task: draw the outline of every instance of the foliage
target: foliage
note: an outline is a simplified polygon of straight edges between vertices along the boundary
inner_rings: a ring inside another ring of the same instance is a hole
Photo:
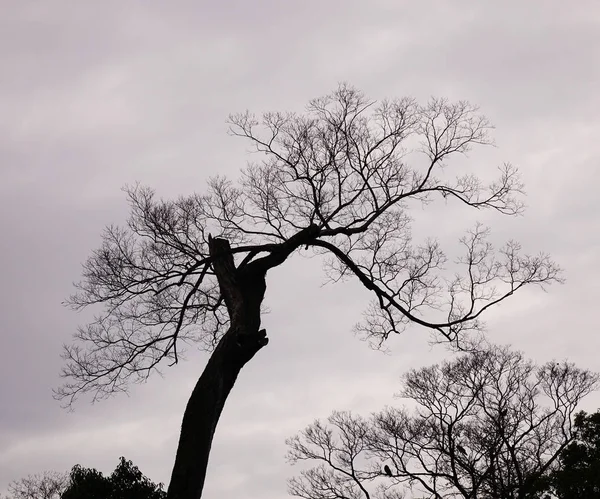
[[[161,484],[156,485],[143,475],[133,463],[121,457],[118,465],[111,475],[106,477],[100,472],[92,468],[85,468],[79,465],[74,466],[70,474],[68,483],[60,499],[166,499],[166,493],[163,489]]]
[[[582,411],[575,416],[574,426],[575,430],[575,440],[568,445],[562,452],[559,459],[560,466],[552,475],[551,482],[553,490],[559,499],[596,499],[600,498],[600,410],[592,414],[588,414]]]

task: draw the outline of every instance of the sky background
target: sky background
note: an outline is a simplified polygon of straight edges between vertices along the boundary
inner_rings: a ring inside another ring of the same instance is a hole
[[[208,356],[189,351],[188,360],[120,396],[92,405],[82,398],[70,414],[52,399],[51,389],[59,384],[61,346],[88,315],[71,312],[60,305],[80,276],[80,265],[99,242],[104,225],[124,222],[129,211],[121,187],[139,181],[166,198],[204,190],[206,177],[218,173],[233,176],[245,165],[249,143],[227,135],[225,120],[232,111],[302,110],[309,99],[329,93],[346,80],[373,98],[413,96],[423,102],[431,95],[472,101],[495,125],[496,147],[474,152],[464,163],[485,176],[505,160],[520,167],[526,184],[528,209],[523,217],[511,218],[450,207],[442,211],[418,213],[417,235],[439,235],[451,251],[459,236],[478,219],[494,228],[494,240],[519,239],[527,252],[548,251],[565,268],[566,284],[549,288],[549,293],[527,288],[488,315],[489,338],[496,343],[510,343],[538,361],[568,358],[582,367],[600,370],[600,342],[596,314],[600,292],[600,121],[600,5],[594,1],[412,2],[374,0],[234,1],[106,1],[102,2],[1,0],[0,15],[0,335],[0,493],[11,480],[46,470],[68,471],[76,463],[110,473],[124,454],[155,482],[169,481],[184,406]],[[243,370],[226,406],[214,440],[204,497],[284,498],[287,478],[297,471],[284,462],[285,439],[334,409],[348,409],[365,414],[393,403],[400,375],[411,367],[426,366],[450,354],[441,347],[430,348],[427,331],[414,327],[389,342],[390,355],[372,351],[350,332],[369,298],[357,283],[322,287],[323,275],[316,260],[295,258],[269,275],[266,303],[272,311],[263,319],[271,341]],[[592,410],[600,407],[599,393],[590,396],[581,408]]]

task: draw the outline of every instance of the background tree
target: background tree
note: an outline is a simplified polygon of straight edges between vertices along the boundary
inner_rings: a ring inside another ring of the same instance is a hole
[[[575,437],[572,426],[572,415],[579,401],[598,385],[598,375],[565,362],[561,364],[553,362],[538,366],[506,347],[493,346],[434,366],[410,371],[404,377],[402,396],[417,404],[414,413],[404,409],[387,408],[367,419],[344,412],[334,412],[327,423],[317,421],[287,442],[290,448],[288,456],[292,463],[307,460],[318,464],[289,481],[290,494],[309,499],[400,497],[408,488],[419,498],[453,498],[528,499],[541,498],[547,488],[547,478],[557,464],[557,458]],[[389,466],[391,477],[384,469]],[[584,494],[576,497],[591,497]]]
[[[59,499],[63,490],[64,490],[67,482],[67,474],[51,471],[47,471],[40,474],[33,475],[10,482],[8,489],[10,494],[7,498],[14,499]]]
[[[92,468],[85,468],[79,465],[74,466],[69,475],[69,481],[60,499],[166,499],[166,493],[163,489],[161,484],[156,485],[143,475],[140,470],[130,461],[121,456],[118,465],[110,476],[106,477],[100,472]]]
[[[310,102],[306,114],[265,113],[260,121],[248,113],[230,116],[231,133],[249,140],[264,159],[245,168],[237,185],[220,176],[209,181],[207,194],[182,197],[173,201],[158,200],[149,188],[135,187],[128,190],[132,213],[126,227],[107,227],[101,247],[84,263],[82,280],[68,303],[76,309],[101,304],[105,307],[92,322],[77,331],[74,344],[64,349],[66,383],[56,393],[70,405],[80,394],[90,392],[96,400],[127,389],[128,382],[143,381],[164,362],[175,364],[183,347],[193,341],[212,353],[186,407],[168,497],[197,498],[201,495],[212,439],[222,408],[241,368],[268,342],[260,317],[268,270],[284,263],[294,252],[306,251],[325,256],[326,273],[333,281],[354,276],[372,293],[374,299],[359,330],[378,345],[413,322],[430,330],[437,338],[457,342],[482,329],[481,314],[527,284],[546,284],[559,280],[559,269],[546,255],[524,256],[514,241],[495,252],[487,240],[488,230],[478,225],[461,240],[465,251],[455,275],[445,274],[446,255],[434,238],[413,244],[409,212],[412,203],[426,203],[438,196],[478,209],[488,208],[510,215],[522,212],[519,196],[522,190],[517,169],[507,163],[499,168],[499,177],[487,185],[472,173],[451,175],[450,157],[463,155],[474,145],[489,143],[489,123],[471,104],[434,99],[422,106],[410,99],[386,100],[378,104],[344,84],[330,95]]]
[[[574,435],[575,439],[561,452],[559,459],[559,467],[552,473],[551,480],[553,490],[559,499],[577,499],[581,498],[592,499],[600,499],[600,410],[592,414],[588,414],[582,411],[575,416],[574,425],[575,431]]]

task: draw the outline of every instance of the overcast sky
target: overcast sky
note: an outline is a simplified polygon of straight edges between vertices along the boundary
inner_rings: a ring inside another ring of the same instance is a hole
[[[232,1],[0,1],[0,335],[0,493],[10,480],[48,469],[67,471],[76,463],[110,473],[123,454],[154,481],[169,481],[184,405],[208,357],[190,351],[189,360],[123,395],[94,405],[82,398],[70,414],[51,398],[51,389],[59,384],[61,346],[85,318],[62,307],[86,257],[99,244],[104,225],[125,222],[128,207],[120,187],[140,180],[166,198],[203,190],[207,176],[222,172],[234,177],[247,160],[247,144],[226,134],[226,116],[235,111],[301,110],[309,99],[331,92],[340,81],[348,81],[374,98],[413,96],[422,101],[432,95],[472,101],[496,124],[496,147],[471,155],[468,164],[484,174],[506,160],[520,167],[526,183],[528,210],[523,218],[508,218],[452,209],[434,219],[423,215],[418,234],[443,235],[452,244],[476,218],[494,226],[494,239],[518,238],[527,251],[547,250],[566,269],[566,285],[519,293],[489,316],[489,335],[494,342],[511,343],[538,361],[568,358],[583,367],[599,370],[600,337],[596,313],[600,296],[600,121],[600,5],[594,1],[576,0],[476,2],[374,0]],[[448,354],[442,347],[429,348],[427,332],[415,327],[389,342],[390,356],[372,351],[350,332],[368,298],[358,284],[320,287],[324,278],[316,261],[296,259],[270,274],[267,303],[272,312],[263,319],[272,341],[243,370],[223,413],[214,441],[204,497],[279,498],[286,496],[285,479],[296,471],[284,462],[284,439],[333,409],[349,409],[365,414],[393,402],[400,375],[409,368],[430,364]],[[594,393],[582,407],[591,411],[600,407],[600,396]]]

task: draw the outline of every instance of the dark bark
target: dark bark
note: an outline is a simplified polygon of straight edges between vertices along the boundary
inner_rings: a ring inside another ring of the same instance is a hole
[[[210,358],[192,393],[185,410],[175,462],[167,495],[168,499],[197,499],[201,497],[214,433],[226,400],[242,367],[262,348],[268,343],[265,330],[260,328],[260,309],[266,289],[266,274],[269,269],[279,265],[298,247],[311,241],[318,233],[318,227],[312,224],[288,239],[267,255],[236,268],[228,240],[217,238],[209,240],[210,255],[214,258],[212,265],[230,316],[230,327],[218,344]]]
[[[250,266],[246,271],[236,270],[231,254],[226,254],[229,247],[228,241],[221,239],[212,239],[210,248],[211,255],[224,253],[212,264],[230,314],[230,327],[217,346],[210,358],[191,395],[184,414],[179,443],[168,492],[168,499],[197,499],[201,497],[210,451],[215,430],[226,400],[242,367],[263,347],[268,343],[265,330],[260,330],[260,306],[266,289],[264,272],[254,272]]]

